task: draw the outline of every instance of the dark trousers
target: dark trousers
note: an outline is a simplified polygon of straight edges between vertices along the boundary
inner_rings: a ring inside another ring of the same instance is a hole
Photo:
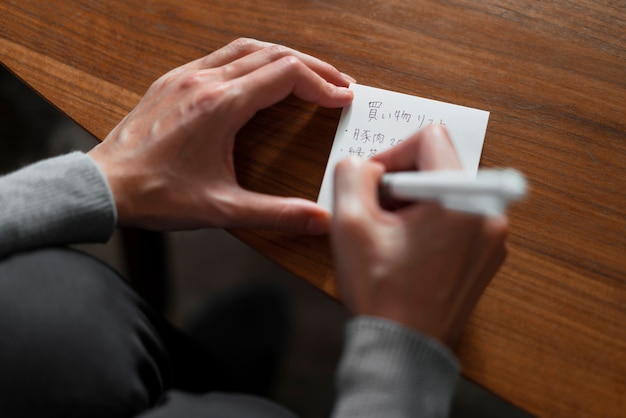
[[[151,418],[180,417],[294,417],[292,413],[262,397],[268,389],[269,379],[281,353],[277,344],[284,334],[286,324],[280,302],[270,293],[259,296],[259,289],[223,299],[215,304],[215,311],[196,323],[194,335],[200,335],[199,339],[192,338],[174,328],[148,306],[117,273],[96,259],[70,249],[45,249],[13,255],[0,260],[0,417],[140,417]],[[235,301],[240,302],[236,310],[231,309]]]

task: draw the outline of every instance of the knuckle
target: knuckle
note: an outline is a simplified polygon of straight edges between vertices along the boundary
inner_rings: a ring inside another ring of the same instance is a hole
[[[175,72],[174,74],[173,70],[162,75],[158,78],[154,80],[150,87],[150,89],[160,89],[168,86],[172,84],[173,81],[172,81],[175,77]]]
[[[292,55],[288,55],[281,57],[279,60],[286,70],[291,71],[297,72],[302,70],[304,64],[296,57]]]
[[[215,105],[219,103],[223,104],[228,99],[230,91],[227,87],[227,83],[214,83],[208,82],[206,76],[201,72],[191,72],[181,76],[177,86],[182,96],[187,98],[185,101],[193,108],[197,108],[204,111],[208,109],[212,109]]]
[[[149,89],[150,90],[156,90],[162,88],[167,81],[166,76],[164,75],[153,81]]]
[[[198,93],[196,101],[200,107],[205,108],[209,105],[213,105],[219,102],[223,105],[227,100],[229,96],[229,90],[225,88],[224,84],[215,84],[207,88],[204,88]]]
[[[194,89],[198,86],[202,84],[202,79],[201,75],[197,72],[190,72],[181,77],[180,85],[182,89]]]
[[[236,73],[236,68],[231,64],[226,64],[222,66],[219,69],[220,76],[222,80],[228,80],[232,79],[237,72]]]
[[[292,55],[293,51],[289,48],[285,46],[277,44],[275,44],[265,48],[265,53],[272,58],[279,58],[288,55]]]
[[[275,228],[294,228],[298,226],[305,221],[301,220],[296,216],[299,208],[295,200],[287,200],[285,204],[281,206],[279,210],[276,212],[274,217],[272,221],[272,226]]]
[[[246,53],[251,52],[255,47],[258,43],[258,41],[254,39],[245,37],[241,37],[230,43],[230,46],[234,49],[241,52]]]

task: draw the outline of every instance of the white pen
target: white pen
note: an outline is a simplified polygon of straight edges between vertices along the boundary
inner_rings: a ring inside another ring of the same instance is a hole
[[[494,169],[482,169],[475,178],[466,172],[449,170],[435,171],[406,172],[386,173],[381,180],[381,193],[392,198],[405,201],[420,200],[437,200],[446,208],[467,212],[489,215],[501,214],[509,202],[519,200],[526,195],[526,180],[518,171],[511,169],[498,170]]]

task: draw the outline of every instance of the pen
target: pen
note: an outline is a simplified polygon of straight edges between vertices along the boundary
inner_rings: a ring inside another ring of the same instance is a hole
[[[499,170],[495,169],[483,169],[474,177],[463,171],[444,170],[438,171],[404,172],[388,173],[383,176],[381,182],[381,194],[401,201],[424,200],[435,200],[450,209],[467,212],[489,215],[501,214],[509,202],[519,200],[526,195],[526,181],[523,175],[512,169]]]

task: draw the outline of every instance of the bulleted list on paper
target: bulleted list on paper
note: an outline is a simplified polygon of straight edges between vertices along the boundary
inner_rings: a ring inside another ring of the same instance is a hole
[[[349,157],[369,158],[399,144],[421,129],[431,124],[440,124],[447,128],[458,154],[462,166],[465,171],[473,174],[477,173],[489,116],[489,112],[477,109],[357,84],[351,84],[350,88],[354,91],[354,99],[351,105],[343,109],[337,129],[317,202],[329,211],[332,209],[332,191],[334,167],[340,160]]]

